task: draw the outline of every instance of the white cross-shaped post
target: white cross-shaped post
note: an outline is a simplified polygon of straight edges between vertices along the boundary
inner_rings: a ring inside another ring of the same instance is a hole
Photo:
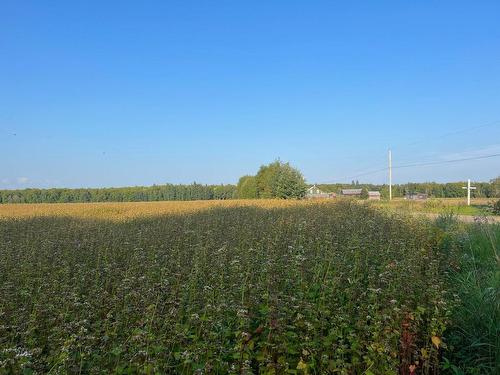
[[[467,205],[470,206],[470,202],[471,190],[475,190],[477,188],[472,186],[471,185],[471,181],[472,180],[468,179],[467,187],[462,187],[462,189],[467,189]]]

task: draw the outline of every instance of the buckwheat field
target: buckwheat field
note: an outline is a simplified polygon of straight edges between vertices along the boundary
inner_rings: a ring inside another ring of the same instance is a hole
[[[414,364],[422,374],[437,374],[443,342],[441,338],[448,320],[449,307],[435,228],[425,222],[380,211],[354,202],[318,203],[267,201],[252,204],[235,201],[231,203],[194,202],[180,203],[65,205],[37,205],[39,212],[26,205],[0,207],[0,373],[50,374],[79,373],[280,374],[284,373],[335,374],[409,374]]]

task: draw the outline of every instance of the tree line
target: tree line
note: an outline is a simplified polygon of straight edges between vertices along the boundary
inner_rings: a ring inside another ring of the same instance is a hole
[[[195,183],[186,185],[179,185],[169,184],[146,187],[139,186],[135,187],[105,188],[86,188],[74,189],[64,188],[42,189],[4,190],[0,190],[0,203],[40,203],[101,202],[165,201],[210,200],[216,200],[231,199],[236,197],[236,186],[232,185],[205,185]]]
[[[277,160],[269,164],[261,166],[255,175],[247,175],[240,178],[237,184],[203,185],[198,183],[177,185],[173,184],[155,185],[149,187],[91,188],[71,189],[67,188],[8,190],[0,190],[0,203],[50,203],[89,202],[121,202],[144,201],[172,201],[205,200],[277,198],[282,199],[299,199],[304,197],[308,186],[301,172],[287,163]],[[427,183],[410,183],[392,185],[393,197],[403,197],[407,194],[418,193],[424,193],[436,198],[451,198],[462,197],[466,194],[462,188],[467,182],[438,183],[429,182]],[[383,198],[389,198],[389,185],[363,184],[353,180],[350,184],[317,184],[319,188],[325,192],[331,192],[340,193],[343,188],[361,188],[367,195],[367,191],[380,191]],[[477,189],[472,192],[473,197],[482,198],[500,198],[500,176],[488,182],[474,182]]]
[[[424,193],[434,198],[455,198],[464,197],[466,193],[462,187],[467,185],[467,182],[462,182],[438,183],[434,182],[418,183],[394,184],[392,190],[393,197],[403,197],[408,194],[419,193]],[[349,184],[318,184],[317,186],[322,190],[326,192],[331,192],[340,193],[342,189],[349,188],[361,188],[368,191],[380,191],[383,198],[389,198],[389,186],[386,184],[364,184],[354,181]],[[477,188],[471,192],[473,197],[482,198],[500,198],[500,176],[488,182],[475,182],[471,183]]]

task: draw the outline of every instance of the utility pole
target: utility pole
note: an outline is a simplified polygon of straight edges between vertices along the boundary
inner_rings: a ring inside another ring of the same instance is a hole
[[[467,205],[470,206],[471,192],[471,190],[475,190],[477,188],[472,186],[471,185],[471,181],[472,180],[468,179],[468,182],[466,187],[462,187],[462,189],[467,189]]]
[[[390,148],[388,152],[389,170],[389,200],[392,200],[392,154]]]

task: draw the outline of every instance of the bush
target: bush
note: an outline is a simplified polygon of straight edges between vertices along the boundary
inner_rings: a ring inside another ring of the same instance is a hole
[[[361,194],[360,198],[363,199],[368,199],[369,195],[368,194],[368,190],[366,188],[362,188]]]
[[[306,186],[304,178],[299,170],[292,167],[289,163],[285,163],[278,160],[270,164],[261,166],[255,178],[256,180],[257,196],[260,198],[273,198],[286,199],[303,198],[306,191]]]
[[[497,202],[492,205],[492,208],[493,214],[498,215],[500,215],[500,198]]]
[[[237,187],[237,197],[240,199],[253,199],[257,198],[257,187],[256,180],[255,176],[244,176],[240,178]]]
[[[496,250],[500,244],[500,226],[494,225],[476,224],[464,226],[460,229],[448,227],[443,238],[442,248],[448,257],[448,262],[443,263],[447,266],[443,271],[447,274],[451,295],[455,296],[451,317],[451,323],[445,333],[445,341],[448,345],[448,351],[444,353],[445,359],[444,368],[450,370],[455,374],[489,374],[500,373],[500,312],[498,308],[500,304],[500,296],[497,291],[500,280]]]

